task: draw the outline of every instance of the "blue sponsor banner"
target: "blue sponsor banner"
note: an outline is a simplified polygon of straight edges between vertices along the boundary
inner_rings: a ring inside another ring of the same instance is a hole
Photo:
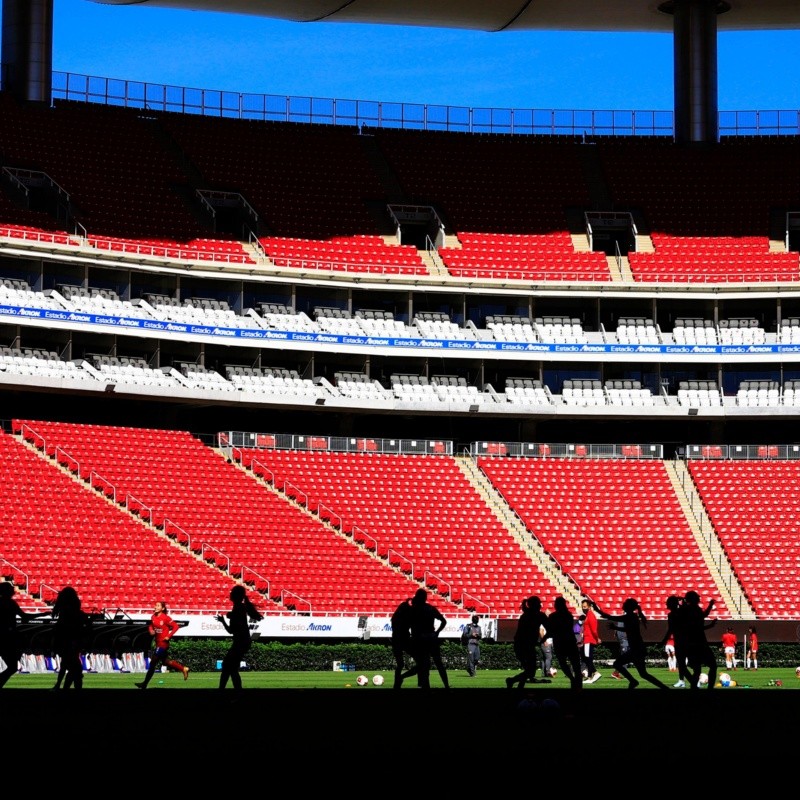
[[[372,347],[394,347],[400,349],[435,350],[470,354],[485,353],[556,354],[573,355],[688,356],[718,356],[757,357],[796,354],[800,353],[800,344],[706,345],[677,344],[551,343],[423,339],[358,335],[268,330],[256,328],[228,328],[210,325],[203,325],[60,310],[0,305],[0,317],[12,318],[18,321],[37,320],[60,323],[110,327],[128,330],[154,331],[165,335],[176,334],[204,336],[220,340],[261,341],[279,341],[339,348],[343,346]]]

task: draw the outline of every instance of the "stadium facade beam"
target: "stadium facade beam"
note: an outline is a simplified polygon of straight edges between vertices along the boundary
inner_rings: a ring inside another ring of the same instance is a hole
[[[12,93],[18,100],[50,103],[52,84],[53,0],[3,0],[2,25],[2,50],[0,54],[0,78],[3,90]]]

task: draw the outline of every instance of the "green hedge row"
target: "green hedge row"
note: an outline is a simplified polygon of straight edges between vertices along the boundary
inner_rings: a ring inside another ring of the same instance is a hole
[[[395,668],[390,644],[358,642],[329,643],[308,643],[254,642],[246,659],[250,670],[267,671],[331,671],[334,660],[353,665],[360,671],[385,671]],[[215,670],[217,661],[222,659],[229,646],[228,640],[186,640],[174,639],[170,649],[172,655],[195,671]],[[800,665],[800,644],[764,643],[759,651],[759,667],[792,667]],[[481,663],[484,669],[519,669],[519,664],[509,643],[483,642],[481,648]],[[465,669],[466,661],[465,649],[457,642],[446,641],[442,643],[443,658],[447,669]],[[655,666],[667,666],[663,648],[653,645],[648,648],[649,663]],[[615,654],[610,648],[600,644],[595,653],[595,661],[601,664],[611,663]],[[719,664],[725,663],[720,653]]]

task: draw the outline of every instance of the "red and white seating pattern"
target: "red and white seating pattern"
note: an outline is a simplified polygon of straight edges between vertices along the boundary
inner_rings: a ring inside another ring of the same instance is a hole
[[[637,598],[648,617],[663,617],[665,613],[664,602],[668,595],[696,590],[706,599],[714,596],[720,616],[728,613],[682,511],[663,464],[658,461],[639,461],[502,458],[481,456],[478,463],[532,532],[585,593],[614,614],[628,596]]]
[[[417,587],[410,578],[392,570],[359,547],[230,464],[217,453],[187,432],[18,420],[17,425],[35,441],[42,441],[67,464],[79,464],[81,475],[94,475],[97,485],[113,492],[116,498],[133,496],[139,514],[233,577],[241,578],[285,608],[320,613],[392,613],[400,598],[410,596]]]
[[[800,589],[800,540],[797,534],[800,515],[800,462],[772,460],[744,461],[688,460],[688,468],[713,525],[758,617],[772,619],[797,619],[797,594]]]
[[[150,610],[157,599],[166,600],[171,609],[188,613],[227,608],[232,579],[184,552],[101,495],[93,491],[6,433],[0,433],[0,472],[4,489],[0,499],[0,560],[17,569],[8,576],[17,583],[23,573],[28,591],[51,603],[62,586],[72,585],[79,591],[85,609],[123,608],[129,610]]]

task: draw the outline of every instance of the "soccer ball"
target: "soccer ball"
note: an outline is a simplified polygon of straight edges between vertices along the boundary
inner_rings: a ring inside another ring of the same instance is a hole
[[[384,681],[384,677],[382,675],[378,674],[374,676],[372,680],[374,685],[379,686],[383,685]]]
[[[369,680],[366,675],[361,674],[357,677],[356,681],[359,686],[364,686],[368,684]]]
[[[720,686],[728,688],[731,684],[731,676],[727,673],[722,673],[720,676]]]
[[[708,682],[708,675],[705,673],[701,673],[698,679],[698,685],[706,685]]]
[[[555,667],[551,667],[549,672],[551,677],[555,677],[558,675],[558,671]]]
[[[798,666],[795,671],[796,677],[800,678],[800,666]]]

